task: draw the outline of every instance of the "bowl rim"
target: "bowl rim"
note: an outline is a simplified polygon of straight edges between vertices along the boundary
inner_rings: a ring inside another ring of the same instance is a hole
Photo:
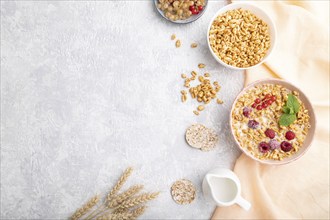
[[[208,0],[205,0],[205,6],[203,8],[202,12],[196,15],[194,19],[189,20],[189,18],[184,20],[179,20],[175,21],[171,20],[166,17],[165,16],[164,14],[157,6],[159,0],[154,0],[154,4],[156,9],[161,16],[162,17],[166,20],[170,22],[176,24],[180,24],[178,25],[182,24],[182,25],[191,23],[197,20],[201,17],[202,17],[206,10],[208,5]],[[186,21],[187,20],[189,21]]]
[[[317,124],[317,118],[316,118],[313,106],[309,99],[305,94],[299,87],[288,81],[283,79],[269,78],[264,78],[266,79],[262,79],[254,81],[245,86],[239,93],[236,97],[232,105],[230,112],[229,124],[231,133],[235,141],[235,143],[240,150],[246,155],[252,159],[262,164],[271,165],[282,165],[290,163],[295,161],[300,158],[308,151],[312,144],[314,140],[315,132]],[[309,112],[310,117],[314,119],[314,123],[310,126],[315,128],[309,131],[311,136],[311,140],[304,150],[304,151],[300,152],[300,154],[293,158],[289,158],[288,160],[284,161],[266,160],[262,160],[255,157],[245,150],[243,148],[239,143],[234,133],[232,125],[233,120],[232,118],[232,114],[236,103],[239,97],[241,97],[245,92],[253,87],[253,86],[261,84],[277,84],[275,83],[280,83],[289,85],[291,86],[301,94],[303,95],[307,102],[310,107]]]
[[[258,66],[267,61],[270,56],[275,49],[277,42],[277,31],[276,26],[272,18],[262,9],[256,5],[252,3],[240,2],[234,2],[220,8],[215,14],[212,18],[208,26],[207,35],[207,41],[208,47],[212,55],[216,60],[219,63],[228,68],[236,70],[247,70]],[[225,13],[226,11],[233,10],[231,7],[242,7],[244,10],[244,6],[246,6],[254,8],[264,14],[264,16],[271,22],[267,23],[269,27],[273,32],[274,36],[272,36],[273,40],[273,42],[270,48],[269,49],[268,54],[258,63],[252,66],[248,67],[238,67],[232,66],[227,64],[218,57],[213,51],[210,45],[209,36],[209,32],[212,24],[215,19],[221,14]]]

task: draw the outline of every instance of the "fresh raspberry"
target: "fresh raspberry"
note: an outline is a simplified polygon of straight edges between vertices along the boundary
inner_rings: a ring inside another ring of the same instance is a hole
[[[245,117],[249,117],[251,112],[252,112],[252,108],[248,107],[244,107],[243,110],[243,114]]]
[[[267,153],[270,149],[270,145],[269,144],[265,142],[261,142],[259,145],[259,151],[263,153]]]
[[[281,144],[281,149],[285,152],[289,152],[292,148],[292,144],[286,141],[283,141]]]
[[[265,131],[265,135],[271,139],[273,139],[275,136],[275,131],[272,129],[268,129]]]
[[[289,132],[286,132],[285,136],[287,140],[293,140],[295,137],[295,133],[291,131],[287,131]]]
[[[257,129],[259,127],[259,123],[255,120],[249,120],[248,123],[248,127],[253,129]]]
[[[271,150],[279,149],[280,147],[280,143],[276,140],[273,139],[269,141],[269,143]]]

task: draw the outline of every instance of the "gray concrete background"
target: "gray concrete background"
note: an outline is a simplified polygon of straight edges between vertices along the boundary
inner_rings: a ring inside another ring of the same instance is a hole
[[[216,166],[231,167],[239,153],[230,135],[228,121],[231,104],[243,85],[243,73],[225,69],[212,58],[206,43],[207,26],[211,18],[224,2],[211,1],[206,13],[196,22],[186,25],[173,25],[158,16],[151,1],[57,1],[52,2],[42,1],[1,1],[1,219],[65,219],[95,193],[106,193],[127,166],[133,166],[135,170],[127,185],[142,183],[148,191],[161,191],[160,198],[150,203],[144,219],[163,219],[167,218],[200,219],[209,218],[215,207],[206,203],[201,193],[201,182],[206,172]],[[196,117],[192,112],[197,105],[196,101],[189,100],[184,104],[179,100],[183,82],[179,74],[197,69],[197,63],[206,63],[206,70],[223,86],[219,96],[225,101],[225,105],[210,104],[200,116]],[[216,150],[205,153],[188,147],[184,139],[185,129],[196,121],[216,130],[221,138]],[[179,178],[191,179],[198,190],[196,201],[190,205],[180,206],[172,201],[169,190],[172,183]],[[177,50],[170,38],[173,32],[182,40],[182,47]],[[199,43],[198,49],[191,49],[190,44],[195,41]]]

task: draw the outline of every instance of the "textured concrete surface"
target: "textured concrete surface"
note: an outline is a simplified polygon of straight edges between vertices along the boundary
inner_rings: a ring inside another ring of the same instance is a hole
[[[144,219],[160,219],[171,218],[196,219],[209,218],[215,206],[206,204],[201,192],[201,181],[206,172],[216,166],[231,167],[239,153],[229,132],[228,120],[231,103],[243,85],[243,73],[229,70],[216,63],[209,52],[206,42],[207,27],[212,15],[225,3],[212,1],[201,19],[189,25],[174,25],[159,17],[151,1],[60,1],[56,2],[38,1],[1,1],[1,219],[64,219],[94,194],[106,192],[127,166],[134,166],[135,172],[127,184],[142,183],[148,191],[161,191],[161,196],[150,204]],[[198,103],[191,100],[184,104],[179,100],[183,82],[179,75],[183,72],[188,73],[201,62],[207,65],[206,70],[223,86],[219,96],[225,101],[224,105],[210,104],[200,116],[196,117],[192,112]],[[202,123],[216,130],[220,137],[220,142],[215,150],[206,153],[188,147],[184,139],[185,128],[195,122]],[[172,201],[169,190],[172,183],[179,178],[191,179],[198,189],[197,199],[190,205],[180,206]],[[182,40],[182,47],[177,50],[170,38],[173,32]],[[198,49],[191,49],[189,44],[195,41],[199,43]]]

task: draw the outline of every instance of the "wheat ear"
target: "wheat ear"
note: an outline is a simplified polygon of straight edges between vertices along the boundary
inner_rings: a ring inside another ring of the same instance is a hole
[[[131,212],[132,216],[132,219],[136,219],[144,213],[147,207],[146,206],[143,206],[139,207],[135,209]]]
[[[76,210],[76,212],[72,215],[70,219],[73,220],[77,220],[84,215],[89,211],[96,205],[100,198],[99,195],[97,195],[93,197],[86,203],[80,208]]]
[[[130,187],[128,190],[114,197],[113,198],[108,204],[108,208],[114,208],[121,204],[124,201],[136,194],[143,188],[143,185],[137,185]]]
[[[115,194],[119,191],[126,181],[131,174],[133,170],[133,169],[134,168],[130,167],[128,168],[127,168],[119,179],[115,186],[112,189],[107,196],[107,200],[110,201]]]
[[[119,207],[120,208],[130,208],[141,204],[156,198],[159,194],[159,192],[155,192],[157,193],[149,193],[151,194],[145,193],[135,197],[130,198],[124,201]]]
[[[114,209],[114,211],[112,213],[116,214],[128,212],[127,211],[130,209],[126,208],[118,208]]]

